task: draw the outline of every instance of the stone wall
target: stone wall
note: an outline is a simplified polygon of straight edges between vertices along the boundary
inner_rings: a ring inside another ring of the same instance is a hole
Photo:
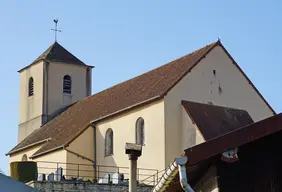
[[[29,183],[28,184],[28,185],[43,192],[128,192],[128,185],[124,185],[106,184],[101,184],[85,182],[77,182],[63,181],[59,182],[39,181],[33,181]],[[137,187],[137,192],[148,192],[152,191],[153,187],[149,186],[140,185],[138,186]]]

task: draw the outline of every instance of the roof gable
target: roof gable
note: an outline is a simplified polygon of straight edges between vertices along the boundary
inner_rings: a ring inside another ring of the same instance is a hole
[[[194,124],[196,124],[199,130],[206,141],[217,137],[240,128],[247,125],[254,123],[248,112],[244,110],[225,107],[200,103],[188,101],[182,101],[182,104],[191,119]]]
[[[89,126],[91,121],[98,121],[105,118],[140,105],[160,99],[161,99],[188,73],[216,46],[222,46],[219,40],[176,60],[124,82],[81,100],[62,113],[39,129],[32,133],[11,150],[8,154],[14,153],[14,152],[48,139],[48,142],[32,156],[35,157],[53,150],[61,148],[68,145],[72,140]]]

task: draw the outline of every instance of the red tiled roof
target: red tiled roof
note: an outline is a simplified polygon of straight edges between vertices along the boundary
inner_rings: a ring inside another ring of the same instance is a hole
[[[100,119],[142,104],[150,102],[161,98],[177,83],[203,58],[216,46],[218,45],[223,47],[219,40],[176,60],[136,77],[107,89],[103,91],[81,100],[72,106],[42,127],[32,133],[11,150],[8,154],[14,153],[14,152],[38,142],[49,138],[50,140],[33,155],[37,156],[62,147],[66,145],[87,128],[92,120],[96,121]]]
[[[248,112],[244,110],[231,108],[227,107],[212,105],[200,103],[188,101],[182,101],[182,104],[191,119],[197,126],[197,127],[206,141],[217,137],[222,135],[240,128],[247,125],[254,123],[254,122]]]

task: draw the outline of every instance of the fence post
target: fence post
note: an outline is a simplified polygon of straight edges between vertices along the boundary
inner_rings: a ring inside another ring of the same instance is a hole
[[[79,178],[79,163],[78,166],[78,173],[77,178]]]
[[[59,163],[57,161],[57,168],[55,173],[56,175],[57,180],[58,178],[59,174],[58,176],[59,172],[58,174],[58,170],[59,164],[58,166]]]
[[[137,181],[139,181],[139,169],[137,167]]]
[[[99,179],[99,165],[97,165],[97,183]]]
[[[157,169],[156,181],[157,183],[158,181],[158,175],[159,173]]]

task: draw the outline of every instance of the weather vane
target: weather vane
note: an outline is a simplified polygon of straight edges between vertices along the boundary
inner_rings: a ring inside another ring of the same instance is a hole
[[[53,20],[55,24],[55,29],[50,29],[53,30],[55,33],[55,42],[57,42],[57,32],[61,32],[62,31],[57,29],[58,19],[55,19]]]

